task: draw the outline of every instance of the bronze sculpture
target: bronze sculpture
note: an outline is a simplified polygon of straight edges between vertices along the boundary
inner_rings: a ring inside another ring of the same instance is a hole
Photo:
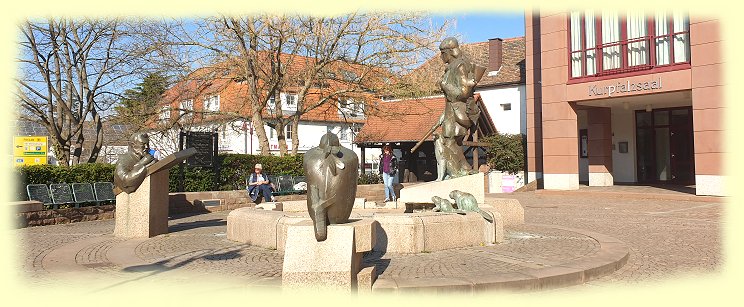
[[[466,135],[474,131],[480,112],[473,97],[474,88],[478,81],[482,78],[485,68],[472,63],[464,57],[455,38],[450,37],[443,40],[439,47],[442,59],[446,65],[445,71],[440,84],[441,89],[444,94],[446,102],[444,112],[437,122],[420,142],[413,147],[412,152],[431,135],[435,135],[434,145],[437,162],[437,181],[449,178],[454,178],[472,174],[472,168],[466,160],[462,148],[463,141]],[[441,126],[441,133],[433,133]]]
[[[464,211],[476,212],[480,214],[483,218],[492,223],[494,219],[492,215],[488,212],[481,210],[478,205],[476,198],[472,194],[464,192],[458,190],[454,190],[450,192],[449,197],[455,200],[455,203],[458,209]]]
[[[127,152],[119,156],[114,174],[114,179],[115,193],[117,194],[121,192],[132,193],[140,186],[148,174],[146,167],[156,162],[155,158],[149,154],[149,136],[145,133],[135,133],[130,138]]]
[[[465,213],[454,208],[452,204],[449,200],[442,198],[438,196],[432,196],[432,201],[435,205],[435,206],[432,211],[437,212],[452,212],[456,213],[465,214]]]
[[[327,226],[331,224],[340,224],[348,222],[354,203],[357,188],[358,166],[358,157],[353,151],[341,146],[338,137],[331,133],[327,133],[321,137],[319,145],[311,149],[304,155],[303,164],[307,182],[308,195],[307,200],[308,211],[314,225],[316,241],[324,241],[327,237]]]

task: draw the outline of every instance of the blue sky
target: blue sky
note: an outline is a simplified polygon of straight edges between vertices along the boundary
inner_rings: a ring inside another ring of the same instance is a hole
[[[470,43],[487,41],[490,38],[508,38],[522,36],[524,35],[524,15],[519,11],[514,13],[461,13],[432,15],[434,24],[439,25],[446,19],[455,19],[456,23],[450,30],[451,34],[459,34],[462,38],[462,43]]]

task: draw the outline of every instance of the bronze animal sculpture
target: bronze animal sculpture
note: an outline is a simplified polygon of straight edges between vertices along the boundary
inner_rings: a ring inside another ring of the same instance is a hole
[[[412,153],[441,126],[441,133],[436,136],[434,143],[437,162],[437,181],[464,176],[474,173],[471,167],[465,158],[462,147],[464,139],[468,134],[472,134],[475,129],[480,112],[473,96],[474,88],[485,72],[485,68],[474,64],[464,57],[455,38],[450,37],[443,40],[439,47],[442,60],[446,64],[444,74],[440,83],[441,88],[446,100],[445,109],[438,121],[429,131],[422,140],[417,143],[411,150]]]
[[[147,175],[147,167],[157,161],[153,156],[149,154],[149,136],[145,133],[137,133],[132,135],[129,141],[128,151],[126,153],[119,155],[114,174],[114,182],[116,195],[121,192],[131,193],[135,192],[142,183]]]
[[[469,193],[463,192],[458,190],[454,190],[450,192],[449,197],[455,200],[456,205],[459,210],[465,211],[476,212],[482,215],[484,219],[492,223],[494,219],[492,215],[488,212],[481,210],[478,205],[477,201],[473,195]]]
[[[307,202],[308,211],[314,225],[316,241],[324,241],[327,237],[327,226],[333,224],[340,224],[348,222],[356,195],[358,171],[358,157],[354,152],[340,145],[338,137],[331,133],[327,133],[321,137],[319,145],[311,149],[304,155],[303,164],[306,176],[308,193]]]
[[[436,196],[432,196],[432,202],[436,205],[433,209],[434,212],[456,213],[461,214],[465,214],[465,212],[461,210],[455,209],[450,201],[446,199]]]

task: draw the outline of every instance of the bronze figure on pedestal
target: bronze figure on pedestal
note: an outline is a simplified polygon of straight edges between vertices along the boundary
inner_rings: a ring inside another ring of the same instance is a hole
[[[129,141],[128,151],[126,153],[119,155],[114,174],[114,190],[116,194],[121,192],[132,193],[140,186],[148,174],[147,167],[157,161],[149,152],[149,136],[145,133],[137,133],[132,135]]]
[[[435,155],[437,160],[437,181],[449,178],[454,178],[472,174],[472,168],[466,160],[462,149],[463,139],[468,133],[472,134],[480,114],[473,95],[475,86],[485,73],[485,68],[474,64],[464,57],[455,38],[450,37],[443,40],[440,45],[441,57],[446,65],[440,85],[446,101],[445,109],[438,121],[421,141],[412,148],[411,153],[425,140],[434,133]],[[434,132],[441,126],[441,133]]]
[[[358,168],[358,157],[353,151],[341,146],[338,137],[331,133],[327,133],[321,137],[319,145],[311,149],[304,155],[303,164],[307,181],[308,194],[307,203],[309,214],[314,224],[316,241],[324,241],[327,237],[327,226],[331,224],[338,224],[347,223],[353,207],[357,188]]]

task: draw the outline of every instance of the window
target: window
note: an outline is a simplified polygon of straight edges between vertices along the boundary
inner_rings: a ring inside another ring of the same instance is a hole
[[[339,132],[338,135],[340,141],[350,141],[349,129],[346,127],[340,126],[342,127],[337,127],[339,128]]]
[[[167,121],[171,118],[170,117],[171,110],[169,106],[163,106],[163,107],[159,115],[160,120],[163,121]]]
[[[351,135],[352,141],[351,139],[352,143],[361,130],[362,127],[358,125],[353,125],[351,128]]]
[[[220,108],[220,99],[219,95],[214,95],[212,96],[207,96],[204,101],[204,110],[210,112],[219,112]]]
[[[293,93],[281,93],[281,96],[282,110],[291,111],[296,111],[297,109],[297,105],[298,95]]]
[[[356,100],[351,98],[343,98],[338,100],[339,106],[338,104],[339,113],[342,117],[357,118],[364,118],[364,101],[360,100]]]
[[[508,111],[511,110],[511,103],[507,103],[505,104],[501,104],[501,106],[504,111]]]
[[[285,126],[285,139],[287,140],[291,140],[293,139],[293,135],[292,126],[291,124]]]
[[[602,12],[598,14],[590,10],[580,12],[571,12],[569,17],[570,49],[570,54],[569,58],[572,78],[603,75],[648,69],[660,66],[684,63],[689,63],[689,18],[683,13],[660,13],[649,15],[639,12],[631,12],[623,16],[613,12]]]
[[[356,73],[350,71],[344,70],[342,70],[341,73],[345,81],[354,82],[358,80],[358,77]]]
[[[184,100],[180,102],[179,111],[179,115],[183,117],[189,117],[192,115],[193,109],[193,99],[188,99],[190,100]]]

